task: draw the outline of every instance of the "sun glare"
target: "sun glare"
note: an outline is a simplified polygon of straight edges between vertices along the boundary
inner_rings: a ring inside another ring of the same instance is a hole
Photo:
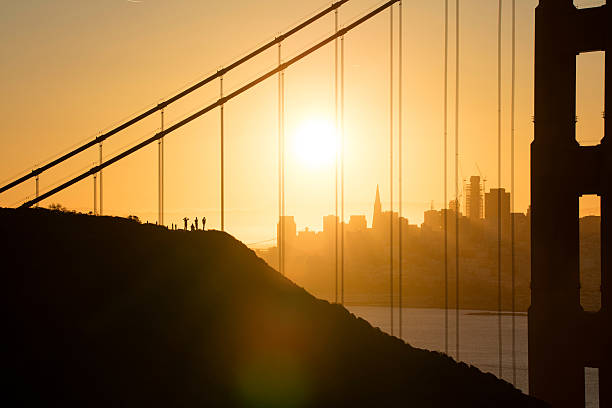
[[[318,167],[329,164],[334,160],[336,152],[336,142],[334,125],[329,121],[322,119],[310,119],[301,123],[296,130],[294,134],[293,146],[294,154],[299,158],[301,162],[311,167]]]

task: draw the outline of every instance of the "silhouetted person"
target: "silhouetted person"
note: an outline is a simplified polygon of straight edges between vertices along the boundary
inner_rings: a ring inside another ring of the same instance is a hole
[[[184,229],[187,230],[188,228],[188,223],[189,219],[190,218],[186,217],[183,219],[184,223]]]
[[[198,219],[196,216],[195,221],[195,230],[198,230]]]
[[[194,224],[192,223],[190,229],[192,230],[190,231],[195,231]]]
[[[202,230],[206,229],[205,228],[206,221],[206,217],[202,217]]]

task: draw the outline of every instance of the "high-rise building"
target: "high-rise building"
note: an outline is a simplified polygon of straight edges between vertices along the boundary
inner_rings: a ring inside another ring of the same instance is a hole
[[[424,212],[424,219],[423,226],[429,229],[436,231],[440,230],[443,226],[442,217],[442,212],[437,210],[432,209]]]
[[[338,230],[339,232],[339,227],[338,225],[339,219],[337,216],[333,215],[328,215],[323,217],[323,231],[324,235],[329,236],[327,237],[335,236],[337,226],[338,226]]]
[[[461,212],[459,199],[454,199],[449,201],[449,211],[452,212],[459,214],[459,216],[461,216]]]
[[[508,230],[508,226],[510,225],[510,193],[506,192],[504,188],[491,188],[489,192],[485,194],[485,219],[490,228],[496,228],[500,216],[501,216],[502,229],[505,235]],[[498,209],[501,209],[501,215],[498,214]],[[500,206],[500,198],[501,200],[501,208],[497,208]]]
[[[470,183],[466,186],[465,201],[466,215],[469,219],[473,220],[477,220],[483,218],[483,198],[482,196],[483,190],[481,186],[481,181],[479,176],[470,176]]]
[[[367,230],[367,223],[366,216],[364,215],[351,215],[349,220],[348,229],[347,227],[348,232],[361,232]]]

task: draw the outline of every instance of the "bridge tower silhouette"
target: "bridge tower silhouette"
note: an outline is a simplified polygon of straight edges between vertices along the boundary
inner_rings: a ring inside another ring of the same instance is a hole
[[[610,293],[612,289],[612,145],[609,122],[606,116],[604,137],[598,146],[580,146],[576,140],[576,55],[584,52],[605,51],[605,113],[609,112],[611,86],[608,85],[612,63],[610,56],[612,14],[608,5],[578,10],[571,0],[540,0],[536,13],[535,68],[535,134],[531,149],[532,256],[531,261],[531,306],[529,310],[529,385],[531,394],[550,403],[555,407],[576,407],[585,405],[585,367],[599,368],[600,407],[612,407],[612,316],[610,312]],[[584,194],[598,194],[601,198],[601,311],[594,313],[585,312],[580,305],[579,244],[579,197]]]

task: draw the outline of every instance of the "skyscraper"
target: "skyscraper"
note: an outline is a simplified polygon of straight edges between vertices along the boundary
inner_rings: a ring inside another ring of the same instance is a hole
[[[467,217],[471,220],[477,220],[482,218],[482,193],[480,177],[478,176],[470,176],[470,183],[467,187],[466,192],[466,213]]]
[[[485,194],[485,218],[489,228],[495,230],[497,227],[498,220],[501,216],[502,234],[506,239],[509,235],[510,231],[510,193],[506,192],[504,188],[497,189],[492,187],[489,192]],[[498,213],[499,200],[501,197],[501,214]]]

